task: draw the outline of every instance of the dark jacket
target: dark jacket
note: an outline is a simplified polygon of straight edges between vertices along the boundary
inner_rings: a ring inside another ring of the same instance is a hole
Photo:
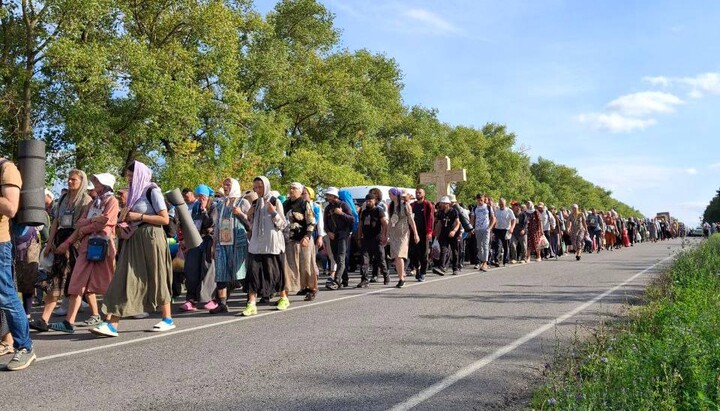
[[[355,218],[349,205],[341,201],[337,203],[330,203],[325,207],[324,214],[324,219],[325,231],[328,233],[332,233],[335,235],[335,239],[344,239],[349,237],[352,231],[352,227],[355,222]],[[334,209],[341,208],[344,213],[341,215],[336,215]]]

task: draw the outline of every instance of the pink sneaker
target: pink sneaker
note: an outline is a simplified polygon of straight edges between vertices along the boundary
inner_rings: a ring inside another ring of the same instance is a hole
[[[197,309],[194,304],[190,301],[186,301],[185,303],[180,306],[180,310],[183,311],[196,311]]]
[[[219,304],[214,300],[210,300],[204,307],[205,310],[212,310],[218,307]]]

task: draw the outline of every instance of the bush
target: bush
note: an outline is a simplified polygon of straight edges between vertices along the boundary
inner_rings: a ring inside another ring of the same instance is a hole
[[[650,288],[646,294],[649,304],[631,311],[629,321],[598,331],[593,340],[571,350],[570,354],[558,361],[559,369],[550,371],[549,382],[534,395],[532,405],[533,409],[574,410],[716,410],[720,408],[720,302],[720,235],[716,235],[696,248],[681,254],[670,268]]]

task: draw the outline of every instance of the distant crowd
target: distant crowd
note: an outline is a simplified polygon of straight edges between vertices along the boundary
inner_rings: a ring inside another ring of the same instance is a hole
[[[136,160],[123,171],[129,187],[116,188],[116,176],[106,173],[89,175],[73,169],[60,196],[46,190],[47,224],[43,227],[21,226],[7,222],[14,212],[5,208],[4,201],[23,184],[12,163],[3,164],[0,231],[0,251],[7,252],[5,265],[13,264],[16,272],[1,284],[0,355],[15,353],[7,368],[19,371],[35,360],[29,330],[74,333],[80,328],[102,337],[117,337],[122,318],[144,318],[159,310],[161,319],[150,330],[161,333],[174,329],[173,307],[182,312],[205,310],[210,314],[229,313],[228,294],[239,289],[246,297],[237,314],[248,317],[258,313],[258,305],[265,304],[287,311],[296,295],[309,302],[317,297],[322,276],[324,289],[364,288],[381,281],[388,286],[392,269],[398,288],[403,288],[410,277],[421,282],[429,275],[455,275],[470,266],[483,272],[497,266],[555,259],[571,254],[579,261],[584,253],[618,250],[638,243],[660,241],[685,234],[676,223],[658,219],[641,219],[620,216],[616,211],[585,210],[574,204],[566,208],[475,195],[475,205],[465,207],[451,195],[431,203],[421,186],[412,192],[393,187],[385,193],[374,187],[361,199],[353,198],[347,190],[325,187],[319,202],[313,187],[296,182],[275,192],[265,176],[255,178],[251,189],[241,190],[238,180],[227,177],[216,191],[204,184],[182,190],[185,205],[172,206],[152,179],[151,169]],[[202,240],[198,246],[186,246],[187,230],[197,230]],[[181,225],[178,207],[187,207],[193,226]],[[359,279],[351,286],[349,273],[359,270]],[[85,306],[90,316],[78,322],[78,314]],[[32,318],[33,305],[41,305],[41,312]]]

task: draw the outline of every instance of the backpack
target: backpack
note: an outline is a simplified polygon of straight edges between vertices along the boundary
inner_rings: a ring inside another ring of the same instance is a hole
[[[169,220],[168,224],[162,226],[167,238],[173,238],[177,236],[179,221],[177,216],[170,216],[168,211]],[[152,187],[148,189],[147,188],[145,197],[153,212],[157,214],[157,211],[153,205],[151,197],[151,194],[154,187]]]
[[[460,206],[456,203],[453,207],[458,214],[461,224],[461,225],[465,232],[470,232],[473,230],[473,226],[470,223],[470,221],[466,213],[462,210]]]

